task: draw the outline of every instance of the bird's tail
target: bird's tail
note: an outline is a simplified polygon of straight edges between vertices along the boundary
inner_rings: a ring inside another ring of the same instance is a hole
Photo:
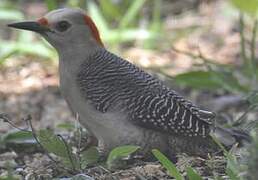
[[[242,146],[247,143],[249,143],[251,142],[251,138],[249,134],[246,132],[242,130],[238,129],[230,128],[216,127],[212,133],[210,134],[216,137],[215,138],[219,140],[219,142],[223,144],[226,147],[232,147],[232,145],[237,144],[240,146]]]

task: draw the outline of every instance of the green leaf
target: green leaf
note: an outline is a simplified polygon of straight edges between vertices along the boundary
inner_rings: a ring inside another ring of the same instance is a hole
[[[158,36],[158,34],[144,29],[128,29],[124,30],[111,30],[107,33],[109,34],[103,34],[103,36],[104,40],[112,43],[113,42],[125,42],[132,41],[138,39],[146,40],[152,38],[154,38]]]
[[[6,143],[24,144],[35,144],[36,142],[31,132],[26,131],[14,130],[16,131],[11,131],[6,134],[3,138],[3,142]]]
[[[241,93],[247,93],[249,91],[248,87],[246,87],[240,84],[239,80],[237,79],[235,74],[234,74],[233,70],[231,70],[224,68],[226,69],[215,71],[210,71],[212,74],[211,78],[212,76],[213,81],[215,81],[220,85],[218,86],[230,92]]]
[[[71,123],[67,122],[63,123],[61,123],[57,125],[57,128],[64,129],[70,131],[74,130],[75,129],[75,125]]]
[[[64,165],[64,166],[75,170],[79,170],[80,168],[80,163],[75,154],[71,154],[70,157],[60,157],[61,161]]]
[[[38,56],[51,59],[56,56],[56,52],[53,51],[53,49],[48,47],[42,43],[36,42],[29,42],[31,43],[26,42],[8,41],[10,42],[4,41],[0,41],[0,60],[4,61],[4,57],[8,57],[9,54],[19,53],[22,54],[28,54],[36,56]]]
[[[220,87],[220,85],[217,81],[213,79],[213,75],[212,72],[206,71],[191,71],[189,72],[183,73],[175,76],[174,78],[175,82],[181,85],[188,86],[192,88],[203,89],[211,89],[209,90],[215,89]]]
[[[238,163],[236,158],[235,155],[234,155],[230,152],[229,152],[226,157],[227,159],[227,164],[226,171],[230,178],[230,179],[234,180],[238,180],[242,179],[238,176],[240,172],[239,166],[240,167],[239,163]]]
[[[52,132],[54,131],[46,130],[40,130],[37,134],[38,139],[40,143],[47,151],[56,155],[60,157],[69,158],[69,152],[71,152],[71,148],[70,146],[66,147],[65,143],[56,135]]]
[[[211,136],[214,141],[223,151],[225,158],[226,156],[227,162],[226,171],[227,175],[231,178],[229,179],[235,180],[239,180],[241,179],[238,175],[240,171],[239,172],[239,167],[240,167],[238,162],[237,161],[236,157],[233,155],[231,151],[228,152],[225,148],[219,141],[215,136]]]
[[[24,17],[22,13],[16,10],[15,10],[0,8],[0,19],[3,20],[16,20],[14,21],[23,20],[24,18]]]
[[[45,0],[45,4],[46,4],[49,11],[56,9],[58,6],[58,5],[57,1],[53,0]]]
[[[189,180],[202,180],[203,179],[192,167],[188,167],[186,171],[187,172],[187,176]]]
[[[253,16],[256,15],[257,15],[258,7],[258,0],[247,0],[249,1],[243,0],[230,0],[233,5],[237,8],[244,13],[246,13]]]
[[[77,169],[79,168],[79,162],[75,155],[72,152],[71,146],[65,144],[65,142],[59,137],[52,132],[54,131],[46,130],[41,130],[37,133],[37,137],[41,145],[50,153],[52,153],[58,156],[62,161],[64,165],[70,168]]]
[[[248,89],[240,84],[238,79],[235,77],[233,73],[225,72],[223,72],[227,70],[225,69],[223,70],[213,71],[192,71],[180,74],[175,76],[174,78],[175,82],[181,85],[188,86],[192,88],[199,89],[204,89],[215,90],[218,88],[222,88],[228,91],[233,92],[238,92],[236,93],[242,92],[246,92],[249,90]]]
[[[140,148],[139,146],[125,145],[127,146],[122,146],[114,148],[109,154],[107,160],[107,165],[109,168],[112,167],[113,164],[116,160],[121,159],[128,156],[133,153]]]
[[[233,169],[227,168],[226,169],[226,174],[229,176],[230,180],[239,180],[239,179],[236,174],[231,170]]]
[[[180,173],[174,164],[163,154],[158,150],[157,149],[153,149],[152,152],[153,154],[159,161],[168,171],[170,176],[174,177],[177,180],[184,180],[183,176]]]
[[[107,15],[108,15],[109,18],[113,18],[112,19],[121,17],[121,12],[120,14],[121,9],[119,9],[115,3],[109,0],[101,0],[99,1],[102,11]]]
[[[82,169],[86,168],[88,165],[93,164],[97,162],[99,158],[99,153],[96,147],[93,146],[89,148],[81,153],[81,165]]]

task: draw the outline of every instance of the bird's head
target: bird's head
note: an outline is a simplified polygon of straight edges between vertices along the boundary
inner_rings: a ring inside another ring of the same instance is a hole
[[[103,46],[98,30],[96,26],[90,17],[85,14],[82,10],[78,9],[73,9],[63,8],[65,9],[60,9],[52,11],[47,14],[43,17],[35,21],[28,21],[9,24],[7,25],[10,27],[37,32],[43,36],[48,42],[58,50],[64,50],[64,48],[69,48],[77,46],[81,46],[82,47],[88,45],[88,47],[95,46]]]

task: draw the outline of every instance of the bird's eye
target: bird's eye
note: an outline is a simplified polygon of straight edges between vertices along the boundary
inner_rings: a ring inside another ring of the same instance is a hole
[[[60,21],[59,23],[58,21],[56,28],[58,31],[63,32],[67,30],[71,25],[69,22],[65,21]]]

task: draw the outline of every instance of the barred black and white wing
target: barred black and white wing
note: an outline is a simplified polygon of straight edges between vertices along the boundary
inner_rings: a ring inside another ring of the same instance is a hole
[[[108,111],[118,103],[121,111],[122,109],[127,115],[129,120],[138,125],[147,128],[178,135],[187,136],[198,136],[205,137],[210,133],[212,121],[214,117],[214,113],[202,110],[190,102],[186,100],[164,85],[161,82],[139,68],[132,64],[103,49],[103,50],[97,52],[84,63],[77,77],[78,86],[80,87],[81,92],[85,98],[93,103],[97,110],[104,113]]]

